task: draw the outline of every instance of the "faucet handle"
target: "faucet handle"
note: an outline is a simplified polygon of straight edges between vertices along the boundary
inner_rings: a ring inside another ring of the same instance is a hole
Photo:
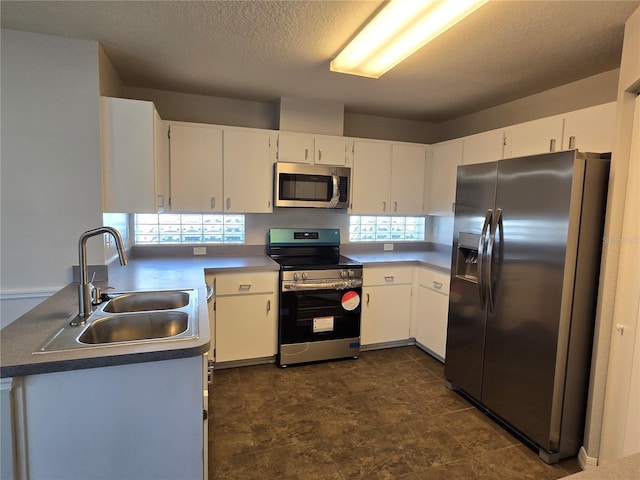
[[[100,302],[108,301],[114,298],[104,291],[108,290],[114,290],[116,289],[112,286],[107,286],[101,289],[98,287],[96,287],[98,295],[99,301]]]
[[[93,305],[97,305],[101,303],[101,292],[100,288],[92,284],[94,283],[89,283],[89,287],[91,303]]]

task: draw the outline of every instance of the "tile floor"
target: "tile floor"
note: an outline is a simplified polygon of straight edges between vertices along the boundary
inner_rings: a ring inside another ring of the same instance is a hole
[[[312,480],[392,479],[413,480],[463,479],[504,480],[534,479],[541,480],[560,478],[581,470],[575,457],[549,467],[537,455],[459,396],[444,387],[443,365],[415,346],[363,352],[359,359],[304,365],[280,369],[275,364],[216,370],[210,392],[209,455],[209,474],[211,479]]]

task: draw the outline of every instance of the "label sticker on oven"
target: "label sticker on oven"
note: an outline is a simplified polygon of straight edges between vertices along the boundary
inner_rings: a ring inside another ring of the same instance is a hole
[[[327,316],[325,317],[317,317],[313,318],[313,333],[329,332],[334,330],[334,316]]]
[[[360,297],[358,293],[354,291],[348,291],[343,294],[341,301],[343,308],[348,311],[352,311],[356,309],[360,304]]]

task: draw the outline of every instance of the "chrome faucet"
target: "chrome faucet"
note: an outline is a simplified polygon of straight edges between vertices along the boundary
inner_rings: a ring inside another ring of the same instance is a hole
[[[71,325],[82,325],[86,323],[86,319],[92,312],[92,302],[99,299],[92,298],[92,292],[95,292],[95,288],[92,283],[88,281],[86,253],[86,242],[88,238],[107,233],[113,236],[115,240],[121,266],[125,266],[128,262],[122,238],[118,230],[112,227],[105,226],[87,231],[81,234],[78,242],[79,254],[79,265],[80,275],[78,291],[79,309],[79,314],[77,318],[72,321]]]

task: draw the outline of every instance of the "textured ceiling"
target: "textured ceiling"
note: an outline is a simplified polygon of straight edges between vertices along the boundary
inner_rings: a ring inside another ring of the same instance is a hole
[[[383,2],[377,1],[49,1],[1,1],[0,6],[1,24],[4,28],[99,41],[126,85],[223,97],[270,101],[285,97],[344,103],[346,111],[437,122],[448,120],[619,67],[625,19],[640,5],[640,1],[492,1],[377,80],[329,72],[329,61]]]

